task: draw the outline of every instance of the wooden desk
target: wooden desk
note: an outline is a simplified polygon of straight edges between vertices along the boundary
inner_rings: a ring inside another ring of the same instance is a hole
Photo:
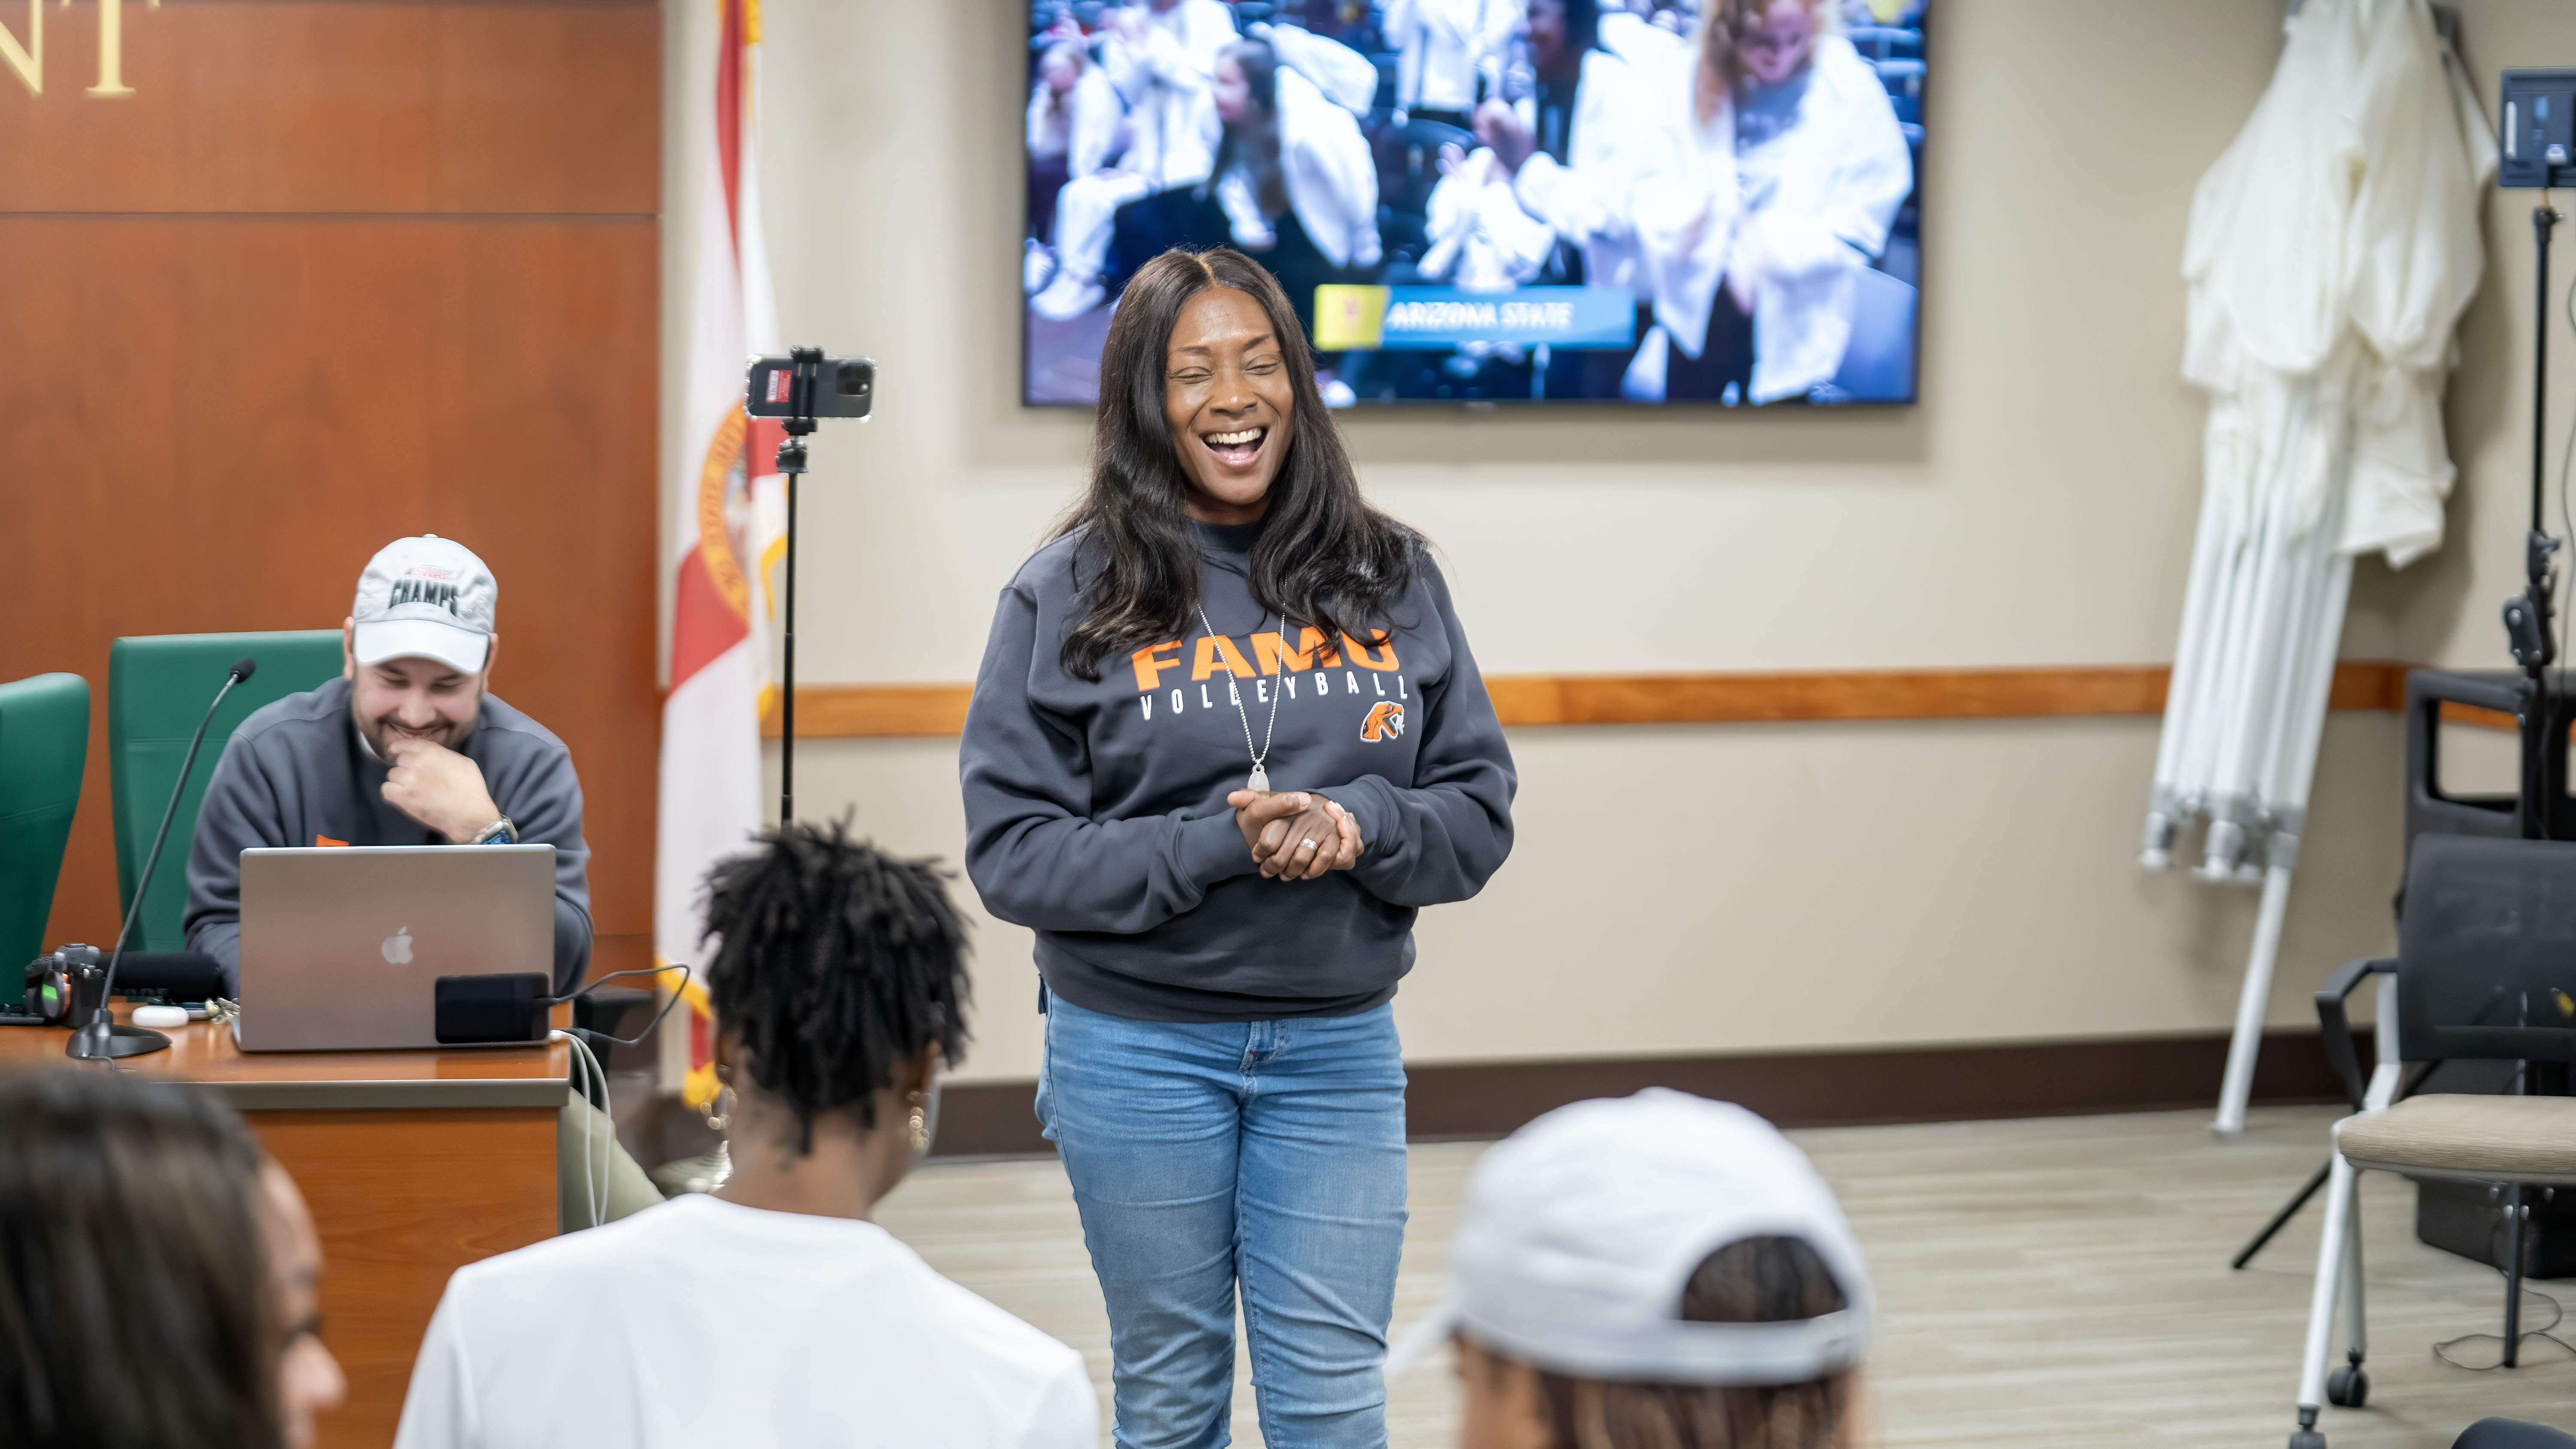
[[[320,1422],[320,1443],[330,1449],[377,1449],[391,1442],[416,1351],[449,1274],[466,1263],[556,1235],[556,1130],[569,1087],[569,1048],[457,1051],[242,1054],[227,1030],[194,1023],[170,1031],[172,1048],[116,1064],[140,1075],[200,1084],[239,1110],[273,1156],[295,1177],[315,1216],[326,1261],[320,1297],[327,1343],[348,1376],[348,1402]],[[62,1056],[68,1030],[0,1027],[0,1065],[98,1069]]]

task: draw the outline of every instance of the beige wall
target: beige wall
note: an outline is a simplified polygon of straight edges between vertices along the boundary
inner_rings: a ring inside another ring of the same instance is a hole
[[[2252,107],[2278,51],[2277,9],[2245,0],[1942,0],[1933,37],[1922,406],[1843,415],[1348,415],[1347,432],[1375,498],[1437,540],[1485,668],[1493,673],[2083,664],[2169,659],[2197,498],[2201,399],[2176,377],[2183,322],[2177,262],[2192,185]],[[2156,736],[2152,719],[1974,723],[1524,730],[1512,739],[1523,777],[1516,856],[1480,900],[1427,912],[1398,1014],[1418,1060],[1699,1052],[2223,1029],[2253,917],[2250,893],[2141,874],[2134,856]],[[801,665],[807,682],[966,680],[975,669],[995,593],[1078,484],[1088,419],[1016,406],[1017,4],[1000,0],[766,0],[768,227],[789,336],[877,357],[880,418],[824,432],[806,498]],[[2469,489],[2454,525],[2486,534],[2398,578],[2374,561],[2358,570],[2346,654],[2492,663],[2494,604],[2508,592],[2522,445],[2525,197],[2493,208],[2513,275],[2481,297],[2469,328],[2455,424]],[[2272,1019],[2311,1021],[2306,993],[2336,962],[2383,948],[2397,853],[2399,729],[2392,715],[2343,714],[2329,726]],[[962,841],[953,741],[814,741],[800,748],[799,813],[855,812],[881,843],[956,858]],[[977,1077],[1029,1077],[1037,1064],[1027,933],[989,920],[980,929]],[[2464,6],[2477,64],[2540,53],[2541,0]],[[673,126],[706,84],[708,6],[672,5]],[[672,226],[665,273],[685,277],[690,230]]]

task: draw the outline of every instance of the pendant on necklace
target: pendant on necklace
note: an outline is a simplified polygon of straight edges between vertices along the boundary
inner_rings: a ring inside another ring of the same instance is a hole
[[[1270,783],[1265,767],[1256,762],[1249,776],[1246,788],[1255,792],[1267,793],[1270,789]]]

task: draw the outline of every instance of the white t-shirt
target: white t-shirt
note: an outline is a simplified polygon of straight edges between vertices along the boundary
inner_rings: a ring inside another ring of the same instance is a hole
[[[907,1247],[870,1222],[746,1208],[691,1194],[617,1222],[470,1264],[452,1275],[417,1358],[396,1440],[397,1449],[496,1449],[596,1445],[682,1448],[849,1445],[1002,1449],[1096,1449],[1099,1404],[1080,1354],[939,1275]]]

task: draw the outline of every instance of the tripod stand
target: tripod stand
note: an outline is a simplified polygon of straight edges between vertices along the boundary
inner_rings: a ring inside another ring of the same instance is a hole
[[[808,451],[803,439],[818,427],[813,412],[813,393],[823,355],[819,348],[792,348],[790,413],[781,421],[785,433],[774,459],[783,480],[785,505],[781,707],[781,787],[780,824],[783,828],[793,817],[793,779],[795,731],[795,644],[798,482],[808,469]]]
[[[2554,700],[2546,686],[2545,669],[2555,659],[2552,558],[2562,543],[2545,530],[2546,395],[2549,317],[2549,254],[2552,231],[2562,216],[2545,202],[2533,210],[2536,276],[2530,522],[2526,543],[2526,591],[2505,604],[2503,614],[2512,656],[2526,674],[2517,715],[2521,752],[2517,814],[2519,833],[2526,839],[2548,838],[2552,801],[2566,793],[2564,753],[2553,759],[2546,747]]]
[[[807,436],[816,430],[820,418],[870,418],[876,365],[865,357],[827,357],[820,348],[801,347],[784,358],[757,358],[749,366],[746,387],[747,415],[780,419],[785,434],[774,459],[784,484],[784,606],[781,711],[781,826],[793,819],[795,724],[795,644],[798,483],[808,470]]]
[[[2545,670],[2556,658],[2553,557],[2563,542],[2545,531],[2546,411],[2550,290],[2549,252],[2555,225],[2564,218],[2545,201],[2532,212],[2535,251],[2534,370],[2529,529],[2525,540],[2526,588],[2502,607],[2510,654],[2523,673],[2511,697],[2518,730],[2519,766],[2511,832],[2525,839],[2551,839],[2567,793],[2566,747],[2553,726],[2560,708],[2557,693],[2549,688]],[[2231,1261],[2231,1269],[2243,1269],[2326,1183],[2334,1165],[2330,1157]],[[2428,1061],[2404,1075],[2391,1103],[2416,1095],[2441,1063]],[[2410,771],[2427,776],[2410,787],[2410,794],[2429,785],[2430,761],[2410,749]],[[2410,686],[2410,730],[2429,728],[2429,721],[2415,718],[2420,709]],[[2419,830],[2410,800],[2409,843]]]

